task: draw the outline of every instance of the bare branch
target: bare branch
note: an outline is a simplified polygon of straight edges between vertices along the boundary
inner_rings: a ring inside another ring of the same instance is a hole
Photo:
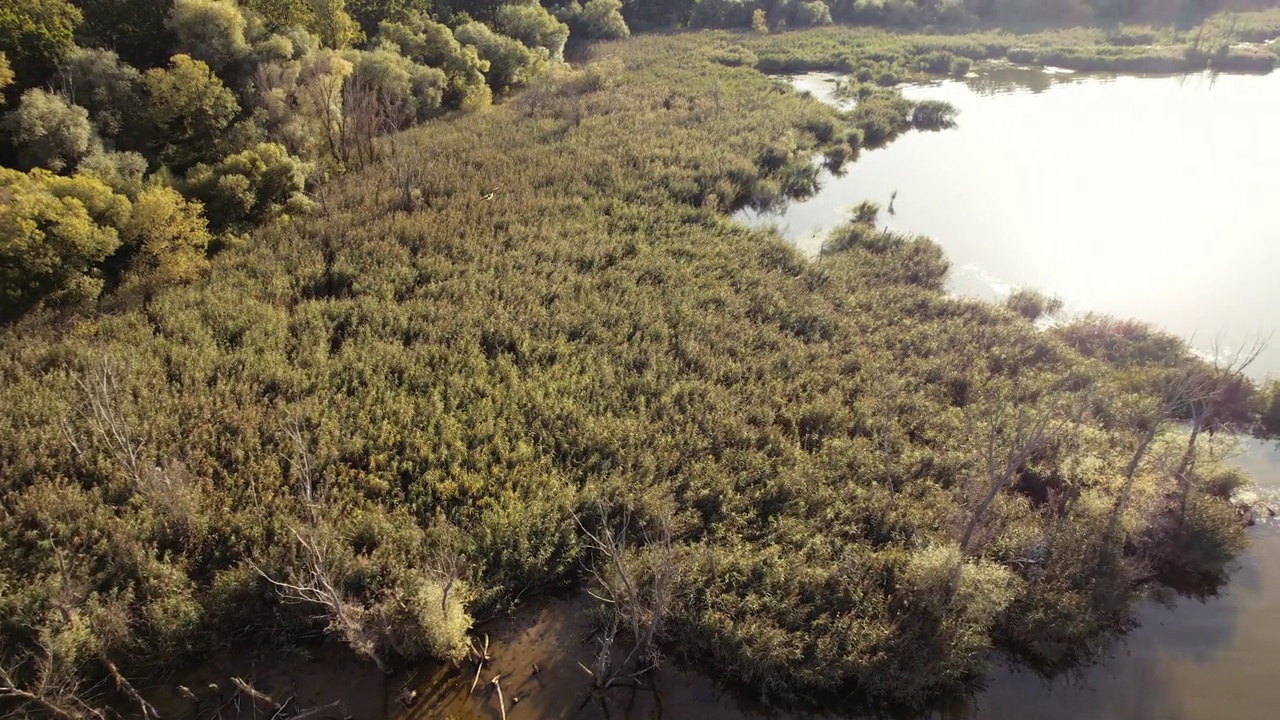
[[[241,693],[243,693],[249,697],[257,704],[272,712],[278,712],[282,706],[269,696],[257,690],[249,683],[239,677],[232,677],[231,681]]]
[[[579,526],[597,557],[598,563],[588,568],[603,594],[590,593],[611,608],[609,625],[602,630],[592,673],[597,689],[606,689],[621,680],[646,672],[660,664],[658,645],[670,598],[670,590],[674,577],[674,553],[671,543],[670,523],[664,518],[659,520],[655,534],[644,533],[645,548],[637,553],[629,550],[630,515],[624,513],[616,530],[609,526],[610,508],[602,501],[596,504],[602,522],[599,532],[592,532],[578,519]],[[618,632],[623,622],[629,627],[632,645],[627,657],[615,668],[612,662],[612,649]],[[643,669],[629,675],[623,675],[634,659]],[[636,565],[639,559],[646,560],[647,568]]]
[[[998,407],[988,425],[983,451],[986,473],[987,493],[973,511],[960,540],[961,552],[966,553],[970,550],[974,534],[993,502],[1012,481],[1020,468],[1036,453],[1058,435],[1068,422],[1068,418],[1060,416],[1056,403],[1036,410],[1013,400],[1007,400]],[[1011,421],[1008,417],[1011,411],[1015,414]]]
[[[114,680],[118,689],[125,693],[141,710],[144,720],[158,720],[161,716],[154,706],[141,696],[129,681],[122,676],[114,662],[103,657],[103,662]]]

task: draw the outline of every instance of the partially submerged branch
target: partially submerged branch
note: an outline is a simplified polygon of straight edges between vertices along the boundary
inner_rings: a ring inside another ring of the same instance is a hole
[[[669,608],[674,578],[675,562],[669,520],[665,517],[659,518],[656,529],[642,533],[643,547],[635,550],[629,549],[631,517],[624,513],[616,530],[609,525],[610,507],[602,501],[597,504],[602,526],[594,533],[579,519],[578,523],[598,561],[588,569],[602,593],[593,595],[603,601],[608,613],[607,625],[601,630],[594,668],[587,669],[597,689],[606,689],[625,679],[632,679],[657,667],[662,662],[658,646]],[[625,625],[630,632],[631,650],[616,668],[612,662],[612,651],[619,629]]]

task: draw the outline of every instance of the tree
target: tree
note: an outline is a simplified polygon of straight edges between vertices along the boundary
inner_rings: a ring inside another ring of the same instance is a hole
[[[244,0],[244,6],[258,15],[262,20],[266,29],[270,32],[281,32],[293,27],[309,27],[314,24],[314,20],[311,4],[308,0]]]
[[[76,172],[96,178],[111,187],[113,191],[132,199],[136,198],[143,189],[143,183],[147,168],[147,162],[143,156],[135,152],[94,152],[79,163]]]
[[[970,553],[975,532],[1000,492],[1009,486],[1019,471],[1038,451],[1055,438],[1065,425],[1054,405],[1039,408],[1029,405],[1027,400],[1008,399],[1001,402],[990,418],[980,452],[984,473],[985,492],[973,510],[960,539],[961,554]]]
[[[758,8],[752,12],[751,24],[753,31],[759,34],[768,34],[769,30],[767,15],[763,8]]]
[[[394,46],[380,43],[375,49],[347,54],[354,67],[348,90],[367,89],[373,92],[380,115],[385,121],[385,127],[378,130],[387,132],[402,129],[410,123],[427,119],[440,110],[448,80],[443,70],[418,64],[400,54]],[[348,98],[345,106],[355,109]]]
[[[0,107],[4,106],[4,92],[14,81],[14,75],[10,66],[6,54],[0,51]]]
[[[1013,291],[1005,300],[1005,306],[1030,321],[1035,321],[1043,317],[1050,317],[1061,311],[1064,303],[1061,298],[1056,296],[1050,297],[1032,288],[1020,288]]]
[[[821,0],[802,0],[796,6],[796,24],[802,27],[822,26],[833,24],[829,6]]]
[[[1195,462],[1197,440],[1202,432],[1242,425],[1251,420],[1253,414],[1249,406],[1250,385],[1244,374],[1266,347],[1267,340],[1257,339],[1249,346],[1230,353],[1216,341],[1212,349],[1213,360],[1207,366],[1192,370],[1195,379],[1186,395],[1185,406],[1188,411],[1190,427],[1187,443],[1174,476],[1182,486],[1182,513],[1185,514],[1192,483],[1190,472]]]
[[[465,46],[474,46],[479,57],[489,63],[489,69],[485,74],[488,85],[496,93],[506,93],[517,87],[522,86],[542,70],[544,60],[517,40],[496,33],[482,23],[472,21],[459,27],[454,32],[456,39]]]
[[[563,59],[564,47],[570,32],[569,27],[540,5],[535,3],[530,5],[514,4],[500,6],[496,14],[494,28],[500,32],[519,41],[530,48],[542,48],[550,59],[558,61]]]
[[[98,132],[107,139],[120,140],[131,146],[138,129],[136,119],[143,104],[143,78],[140,72],[125,63],[112,51],[92,48],[75,48],[59,65],[58,74],[63,94],[72,102],[86,109]]]
[[[584,5],[575,0],[556,8],[555,15],[568,25],[573,37],[589,39],[620,39],[630,36],[630,30],[621,12],[623,5],[621,0],[590,0]]]
[[[221,73],[240,61],[248,54],[250,49],[245,37],[246,19],[239,7],[231,0],[176,0],[166,25],[177,39],[176,51],[205,63],[216,73]]]
[[[297,60],[260,63],[255,74],[256,104],[270,140],[283,144],[291,154],[313,162],[328,158],[334,162],[340,160],[343,131],[343,88],[353,69],[353,65],[334,50],[311,50]]]
[[[659,516],[654,530],[640,532],[643,548],[630,548],[631,517],[624,511],[617,528],[611,527],[611,508],[603,501],[598,501],[596,509],[600,526],[594,533],[579,518],[578,523],[596,560],[591,569],[591,576],[602,595],[594,595],[607,606],[607,617],[599,640],[600,646],[592,668],[588,668],[596,688],[603,690],[656,669],[661,662],[659,647],[672,600],[675,563],[669,516]],[[612,660],[612,646],[623,626],[630,634],[631,651],[616,668]]]
[[[755,5],[741,0],[699,0],[694,7],[690,22],[690,26],[706,28],[721,28],[744,27],[751,25]]]
[[[102,182],[87,176],[62,178],[38,169],[26,174],[13,170],[0,168],[0,191],[8,200],[0,206],[0,320],[12,320],[37,305],[64,306],[96,298],[103,284],[99,267],[120,245],[119,233],[111,224],[125,221],[129,208],[128,200],[115,194]]]
[[[67,101],[66,97],[38,89],[31,89],[24,93],[19,106],[5,117],[4,125],[18,151],[19,160],[25,168],[41,167],[57,172],[73,169],[81,160],[99,147],[100,143],[89,120],[88,111]]]
[[[158,68],[147,71],[144,76],[149,102],[149,114],[154,136],[152,147],[157,157],[165,164],[180,172],[217,153],[220,141],[239,111],[235,96],[210,69],[208,65],[187,55],[174,55],[169,68]]]
[[[167,187],[160,186],[146,189],[139,194],[133,205],[131,217],[124,229],[125,242],[131,247],[130,270],[144,277],[150,284],[169,284],[193,280],[207,268],[206,251],[212,239],[200,203],[186,200],[176,191]]]
[[[310,205],[303,192],[310,166],[289,155],[284,146],[274,143],[260,143],[254,147],[228,156],[211,165],[199,164],[191,168],[182,182],[183,193],[201,201],[218,229],[226,229],[242,224],[256,224],[284,212],[305,210]]]
[[[443,70],[449,79],[449,84],[444,96],[444,104],[453,107],[476,107],[488,104],[493,96],[484,76],[490,69],[489,62],[481,58],[475,47],[462,45],[448,27],[416,14],[405,23],[380,23],[378,38],[389,42],[399,48],[401,53],[418,63]]]
[[[380,22],[404,22],[414,15],[429,15],[433,9],[433,0],[349,0],[346,9],[356,20],[365,34],[370,37],[376,35]]]
[[[344,49],[363,40],[364,36],[358,23],[346,13],[344,0],[310,0],[311,24],[308,29],[315,33],[326,47],[334,49]]]
[[[82,19],[81,11],[65,0],[22,0],[0,3],[0,52],[5,53],[21,89],[40,85],[52,75],[59,60],[74,48],[74,34]]]

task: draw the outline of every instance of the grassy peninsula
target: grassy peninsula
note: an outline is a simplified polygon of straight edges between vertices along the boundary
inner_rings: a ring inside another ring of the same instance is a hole
[[[768,33],[723,30],[639,34],[569,48],[572,65],[547,55],[537,71],[498,77],[451,66],[422,81],[438,89],[415,120],[350,146],[351,155],[307,146],[281,126],[261,126],[297,164],[297,172],[266,172],[294,161],[255,144],[256,156],[191,157],[192,140],[135,145],[149,167],[145,186],[116,188],[101,173],[63,168],[5,170],[2,219],[36,206],[16,205],[20,193],[80,205],[115,248],[31,283],[5,286],[23,305],[0,331],[0,709],[78,720],[105,712],[146,715],[135,688],[230,641],[281,643],[322,629],[387,669],[429,659],[468,663],[473,619],[505,613],[552,589],[582,586],[611,601],[603,626],[617,637],[612,664],[600,664],[594,682],[664,661],[696,664],[760,700],[803,707],[915,708],[973,687],[996,651],[1049,673],[1088,661],[1132,624],[1134,606],[1155,587],[1212,589],[1244,544],[1231,492],[1248,481],[1215,461],[1210,430],[1254,427],[1268,416],[1264,394],[1240,373],[1239,362],[1208,363],[1177,340],[1139,322],[1087,316],[1043,330],[1035,322],[1052,303],[1030,291],[1001,307],[946,295],[947,259],[930,240],[879,230],[876,208],[864,204],[812,260],[773,234],[732,223],[726,212],[812,191],[821,155],[831,167],[911,127],[911,106],[890,87],[917,74],[963,72],[966,62],[993,58],[1132,71],[1246,62],[1272,51],[1221,45],[1203,54],[1207,29],[1058,29],[1025,35],[988,30],[938,35],[846,27]],[[849,115],[796,92],[769,73],[818,68],[843,70],[865,85],[865,103]],[[438,28],[420,21],[379,31],[427,59],[422,45]],[[178,60],[148,79],[154,97],[169,88],[167,71],[209,77]],[[475,44],[453,43],[449,63],[494,46],[472,27]],[[51,239],[67,228],[45,204],[37,226]],[[351,66],[394,60],[350,54]],[[1262,27],[1275,12],[1243,16]]]

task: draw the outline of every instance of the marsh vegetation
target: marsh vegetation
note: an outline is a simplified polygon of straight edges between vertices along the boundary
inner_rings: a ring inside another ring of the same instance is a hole
[[[726,212],[814,191],[817,155],[836,166],[910,128],[946,124],[948,108],[907,102],[889,86],[912,73],[937,72],[1062,36],[919,36],[837,28],[790,35],[716,32],[651,35],[581,46],[574,67],[559,62],[566,26],[538,6],[404,13],[372,24],[359,12],[302,13],[307,30],[215,0],[183,0],[165,25],[181,53],[138,71],[108,51],[68,49],[15,61],[20,87],[34,87],[41,61],[118,79],[86,93],[25,89],[5,124],[19,170],[4,170],[0,275],[7,324],[0,336],[0,648],[0,701],[6,710],[77,720],[120,710],[151,715],[128,679],[157,678],[236,639],[284,645],[324,631],[382,669],[428,659],[482,665],[489,650],[468,634],[473,623],[559,587],[586,586],[608,606],[592,681],[603,690],[668,658],[692,663],[767,703],[909,710],[974,686],[996,650],[1049,673],[1089,661],[1130,625],[1134,606],[1152,586],[1218,583],[1245,538],[1230,495],[1245,480],[1195,450],[1211,430],[1258,427],[1268,403],[1231,356],[1208,362],[1152,326],[1093,316],[1041,331],[1031,318],[1052,303],[983,304],[946,295],[947,258],[932,240],[887,232],[867,205],[810,261],[776,234],[734,224]],[[804,67],[845,68],[860,82],[856,109],[842,113],[764,73]],[[608,38],[625,35],[616,3],[562,7],[564,23]]]

